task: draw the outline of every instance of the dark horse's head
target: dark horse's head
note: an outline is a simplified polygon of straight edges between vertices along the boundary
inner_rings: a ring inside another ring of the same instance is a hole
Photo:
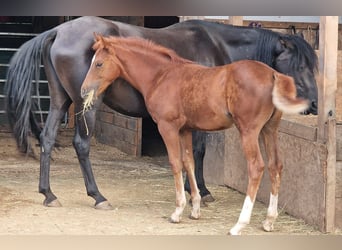
[[[258,59],[273,67],[275,69],[280,72],[293,77],[295,81],[297,90],[297,96],[310,100],[310,105],[305,114],[317,114],[318,100],[317,84],[316,83],[315,74],[317,71],[317,55],[313,49],[301,36],[297,35],[277,34],[280,36],[271,38],[272,39],[276,39],[279,41],[271,44],[276,44],[271,55],[269,51],[266,52],[265,44],[259,46],[264,48],[264,50],[258,50]],[[268,39],[260,39],[259,43],[267,43]]]
[[[286,74],[290,75],[295,78],[297,89],[297,95],[300,97],[306,98],[310,100],[310,106],[306,113],[317,114],[317,101],[318,99],[317,86],[315,78],[315,73],[317,70],[317,56],[315,52],[312,48],[301,36],[295,35],[285,35],[281,37],[280,44],[278,50],[280,53],[274,62],[274,68],[279,71]]]

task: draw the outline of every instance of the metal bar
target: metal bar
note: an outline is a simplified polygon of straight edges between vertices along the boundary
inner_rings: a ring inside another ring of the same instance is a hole
[[[17,48],[0,48],[0,51],[15,51],[13,52],[20,50]]]
[[[34,114],[49,114],[49,111],[33,111]],[[0,114],[5,114],[6,112],[7,111],[1,110],[0,109]]]
[[[38,83],[48,83],[48,81],[46,80],[39,80]],[[0,83],[3,82],[3,83],[6,82],[6,79],[0,79]],[[33,79],[32,83],[36,83],[35,79],[34,81]]]
[[[22,37],[29,36],[36,36],[39,34],[35,33],[23,33],[7,32],[0,32],[0,36],[24,36]]]
[[[8,64],[1,64],[0,62],[0,66],[4,67],[8,67],[10,65]],[[44,68],[44,65],[40,65],[40,68]]]

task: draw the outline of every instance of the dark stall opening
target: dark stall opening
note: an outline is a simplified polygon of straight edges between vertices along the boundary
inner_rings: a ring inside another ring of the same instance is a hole
[[[158,131],[157,126],[151,118],[144,118],[142,124],[142,155],[151,156],[162,156],[167,154],[165,146],[161,137]],[[179,17],[175,16],[144,16],[144,26],[150,28],[162,28],[179,22]]]

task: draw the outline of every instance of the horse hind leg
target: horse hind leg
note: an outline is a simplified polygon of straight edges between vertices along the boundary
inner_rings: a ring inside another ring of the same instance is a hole
[[[60,82],[51,63],[50,58],[48,58],[49,53],[44,53],[44,63],[46,75],[49,83],[50,104],[50,108],[49,113],[45,122],[44,127],[40,135],[40,144],[41,148],[40,159],[40,163],[39,192],[43,194],[45,197],[43,204],[50,207],[57,207],[61,206],[61,205],[57,198],[53,193],[50,186],[50,164],[51,152],[55,144],[58,130],[62,118],[65,114],[72,101],[62,87]]]
[[[200,208],[201,198],[197,184],[194,171],[194,160],[192,148],[192,135],[191,131],[185,131],[181,133],[181,148],[183,165],[187,173],[187,176],[189,180],[189,183],[191,191],[192,210],[191,213],[190,218],[195,219],[199,219],[200,215]]]
[[[278,196],[281,179],[281,173],[283,166],[280,160],[278,149],[278,129],[281,116],[281,112],[276,111],[271,118],[264,127],[261,132],[265,147],[268,160],[268,169],[271,182],[271,189],[269,205],[267,211],[267,215],[266,219],[263,223],[263,229],[268,232],[273,231],[274,227],[274,223],[278,215]]]
[[[51,153],[53,148],[55,144],[57,133],[61,120],[71,102],[67,99],[63,100],[59,105],[55,105],[56,103],[54,99],[50,100],[54,103],[51,108],[49,113],[43,130],[40,136],[40,144],[41,148],[40,161],[40,169],[39,188],[39,192],[43,194],[45,197],[43,204],[50,207],[57,207],[61,206],[57,198],[53,193],[50,186],[50,179],[49,175],[50,171],[50,163]]]
[[[243,150],[247,160],[248,168],[248,186],[246,196],[244,202],[238,221],[231,229],[229,233],[232,235],[240,235],[242,230],[245,226],[249,224],[255,200],[256,196],[260,183],[264,170],[264,164],[260,150],[258,140],[258,135],[260,134],[253,131],[249,131],[248,134],[241,134],[241,138]]]

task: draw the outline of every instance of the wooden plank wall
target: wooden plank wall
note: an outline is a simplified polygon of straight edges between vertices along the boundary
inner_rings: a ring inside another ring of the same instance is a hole
[[[126,116],[114,111],[104,104],[103,103],[97,113],[97,119],[96,124],[95,135],[98,141],[102,143],[116,147],[120,150],[128,154],[136,156],[141,156],[142,136],[142,118],[137,118]]]
[[[295,30],[296,33],[302,33],[305,39],[314,49],[318,49],[319,43],[319,23],[308,23],[286,22],[281,22],[259,21],[257,20],[253,21],[249,21],[243,20],[243,26],[249,26],[253,22],[259,25],[263,28],[270,29],[277,32],[292,34]],[[342,26],[340,23],[339,27],[338,42],[338,48],[342,51],[342,34],[340,31],[342,30]],[[223,23],[229,24],[229,20],[224,20],[206,19],[206,20]]]
[[[335,226],[342,229],[342,50],[339,50],[338,54],[337,69],[337,76],[338,80],[337,84],[336,105],[336,117],[337,121],[336,134],[336,151],[337,149],[336,158],[337,162],[336,169],[336,199],[335,203],[336,207],[335,214]],[[341,45],[342,35],[339,31],[339,46]]]

